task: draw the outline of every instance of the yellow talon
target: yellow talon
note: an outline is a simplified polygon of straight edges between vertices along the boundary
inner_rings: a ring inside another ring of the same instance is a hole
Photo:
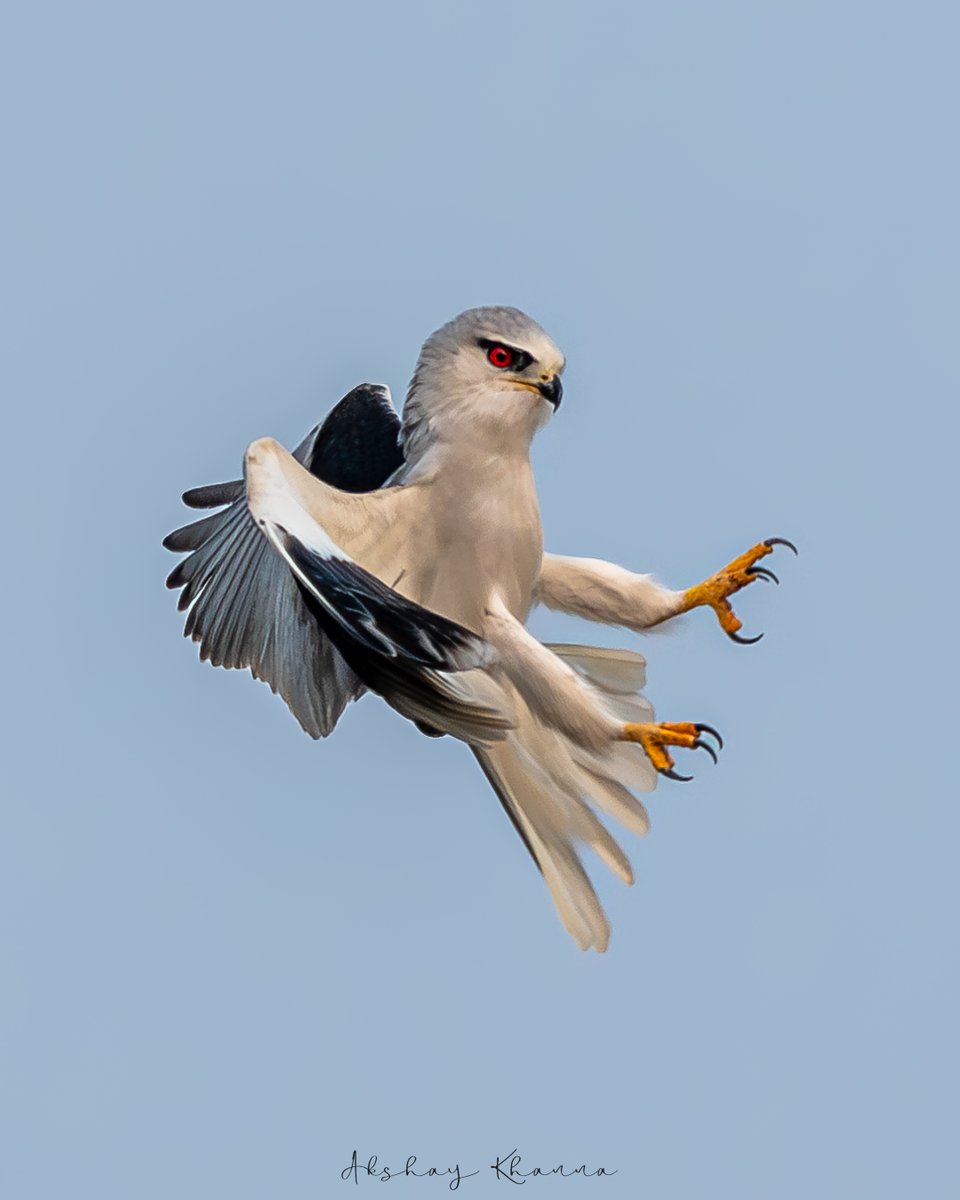
[[[684,593],[682,611],[688,611],[696,607],[705,606],[711,607],[716,614],[722,628],[733,640],[743,643],[757,642],[763,635],[752,638],[744,638],[737,635],[742,626],[742,622],[735,614],[729,601],[730,596],[759,579],[779,583],[777,576],[769,570],[755,566],[760,559],[772,553],[775,545],[786,545],[796,554],[796,547],[790,542],[780,538],[770,538],[756,545],[705,581],[689,589]]]
[[[666,747],[673,746],[689,749],[704,749],[717,761],[716,753],[711,745],[703,741],[700,734],[707,733],[715,737],[720,748],[724,745],[720,734],[710,726],[702,723],[683,722],[679,723],[629,723],[624,725],[621,737],[626,741],[639,743],[658,772],[676,780],[687,781],[693,777],[679,775],[673,770],[674,760]]]

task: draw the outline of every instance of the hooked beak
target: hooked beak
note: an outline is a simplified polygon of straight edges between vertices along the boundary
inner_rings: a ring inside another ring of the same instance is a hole
[[[550,402],[555,412],[559,408],[562,398],[563,391],[560,376],[555,376],[547,382],[540,382],[537,386],[540,393],[544,398]]]

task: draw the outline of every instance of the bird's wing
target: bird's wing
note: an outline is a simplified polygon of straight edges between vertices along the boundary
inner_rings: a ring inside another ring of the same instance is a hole
[[[298,459],[316,477],[333,487],[352,493],[370,492],[382,487],[403,463],[403,454],[399,443],[400,419],[392,404],[389,391],[385,386],[364,384],[354,389],[335,406],[317,429],[315,441],[308,455]]]
[[[362,685],[312,616],[294,578],[261,535],[249,514],[242,480],[196,488],[184,493],[184,502],[192,508],[228,507],[172,532],[163,542],[170,551],[190,553],[169,575],[167,586],[182,589],[178,608],[188,611],[184,633],[200,643],[200,656],[216,666],[248,669],[280,694],[307,733],[316,738],[328,735],[348,702],[362,692]],[[398,440],[400,422],[385,386],[362,385],[345,396],[321,424],[313,429],[292,454],[315,477],[345,492],[361,493],[378,489],[403,462]]]
[[[249,447],[246,459],[246,498],[254,523],[298,587],[310,613],[359,680],[403,714],[435,730],[484,744],[501,739],[512,724],[511,716],[499,702],[503,695],[484,672],[497,656],[492,646],[476,633],[409,600],[357,563],[344,547],[350,544],[400,547],[408,551],[413,529],[406,488],[384,489],[366,496],[351,496],[314,479],[274,441],[263,438]]]

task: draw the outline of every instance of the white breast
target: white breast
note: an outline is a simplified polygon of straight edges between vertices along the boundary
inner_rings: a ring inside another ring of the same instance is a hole
[[[532,602],[533,590],[540,571],[543,551],[542,529],[534,482],[528,459],[518,461],[488,460],[465,469],[451,462],[431,480],[420,486],[412,540],[404,557],[404,569],[398,581],[388,579],[401,593],[437,612],[478,631],[482,630],[484,613],[492,596],[497,594],[512,614],[524,621]]]

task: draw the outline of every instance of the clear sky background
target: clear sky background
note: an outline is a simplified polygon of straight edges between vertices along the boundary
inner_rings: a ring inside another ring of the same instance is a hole
[[[0,809],[0,1189],[5,1200],[184,1200],[447,1195],[439,1180],[340,1183],[351,1153],[482,1171],[460,1195],[505,1195],[486,1165],[517,1146],[526,1166],[605,1165],[614,1179],[530,1182],[533,1194],[666,1200],[959,1195],[956,705],[958,299],[957,14],[949,3],[733,3],[38,4],[10,6],[0,31],[4,123],[3,268],[5,798]],[[313,744],[264,685],[198,664],[163,581],[173,563],[159,539],[184,519],[182,488],[236,476],[245,444],[266,433],[292,444],[355,382],[388,381],[400,401],[423,337],[458,311],[481,302],[520,305],[552,332],[568,356],[565,402],[534,451],[549,547],[610,558],[686,587],[765,535],[794,538],[802,557],[778,556],[782,588],[755,587],[738,605],[758,647],[729,644],[707,613],[649,639],[538,614],[539,635],[643,647],[659,715],[712,721],[728,738],[719,768],[697,761],[697,782],[657,790],[648,839],[624,837],[638,874],[632,890],[595,871],[615,932],[607,956],[581,955],[561,928],[538,876],[464,746],[425,739],[373,697],[352,708],[331,740]]]

